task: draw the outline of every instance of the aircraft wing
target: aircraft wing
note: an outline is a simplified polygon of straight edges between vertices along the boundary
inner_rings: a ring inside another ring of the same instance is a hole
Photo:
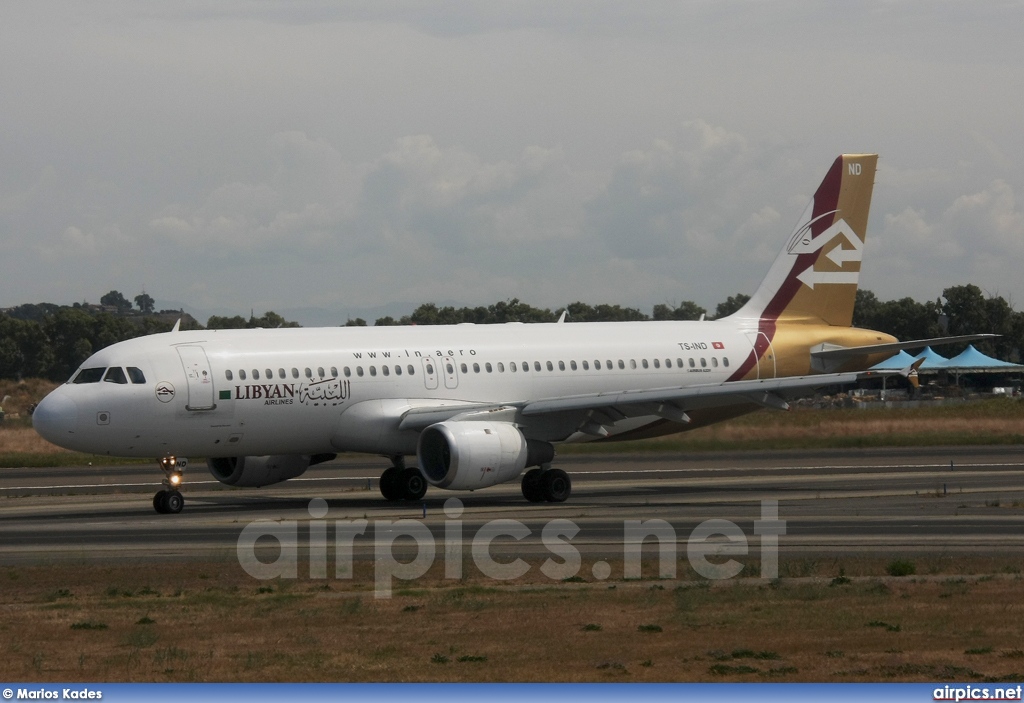
[[[487,420],[512,421],[514,416],[539,416],[577,411],[599,411],[611,421],[633,415],[654,415],[682,423],[687,423],[686,410],[749,402],[777,409],[789,409],[786,400],[825,386],[853,384],[862,379],[894,375],[907,375],[907,369],[902,371],[865,371],[743,381],[691,386],[678,386],[647,390],[626,390],[504,403],[468,403],[450,402],[440,406],[413,407],[405,412],[400,421],[400,429],[419,431],[435,423],[450,420]]]
[[[622,406],[649,406],[643,410],[661,410],[649,414],[674,415],[687,409],[713,407],[747,401],[779,409],[789,408],[784,400],[824,386],[852,384],[861,379],[901,373],[896,372],[854,372],[742,381],[681,387],[675,387],[649,390],[600,393],[538,400],[525,403],[520,410],[523,415],[530,415],[577,410],[600,410]]]

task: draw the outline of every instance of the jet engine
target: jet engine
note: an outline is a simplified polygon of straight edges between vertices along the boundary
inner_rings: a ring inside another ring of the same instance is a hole
[[[515,479],[526,467],[550,462],[554,456],[554,449],[549,443],[526,439],[520,430],[510,423],[478,421],[446,421],[429,426],[420,434],[417,452],[421,470],[432,485],[453,490],[475,490]]]
[[[259,487],[278,483],[298,476],[304,473],[309,466],[336,458],[335,454],[309,455],[250,456],[211,458],[207,461],[209,471],[217,480],[227,485],[242,487]]]

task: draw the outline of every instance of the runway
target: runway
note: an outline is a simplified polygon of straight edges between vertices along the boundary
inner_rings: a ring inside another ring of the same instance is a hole
[[[772,501],[777,501],[778,544],[781,555],[1021,554],[1024,549],[1024,446],[943,449],[853,450],[688,455],[638,454],[567,456],[556,463],[573,477],[572,497],[564,504],[528,504],[521,496],[518,481],[471,493],[431,490],[417,503],[385,503],[376,484],[386,461],[373,457],[348,457],[314,467],[298,479],[259,489],[233,489],[217,483],[201,464],[193,463],[185,474],[185,510],[177,515],[159,515],[152,509],[151,498],[162,477],[156,466],[95,466],[49,469],[0,469],[0,564],[97,563],[130,560],[199,560],[235,558],[246,525],[294,525],[299,552],[308,558],[310,528],[324,524],[333,559],[340,522],[366,520],[365,529],[353,538],[354,558],[373,559],[375,536],[400,534],[414,522],[429,529],[441,555],[455,528],[466,550],[476,540],[486,542],[495,562],[551,556],[567,543],[582,556],[584,570],[597,559],[621,559],[637,520],[671,531],[682,556],[695,529],[707,520],[728,521],[741,531],[749,553],[756,556],[764,538],[756,521],[771,520]],[[412,536],[398,537],[393,544],[395,555],[417,553]],[[256,551],[262,555],[279,553],[280,544],[264,536]],[[327,501],[326,516],[309,505],[316,497]],[[444,511],[446,499],[461,500],[449,517]],[[509,532],[509,520],[522,524],[526,530]],[[649,539],[644,552],[658,547]],[[719,534],[711,543],[729,542]]]

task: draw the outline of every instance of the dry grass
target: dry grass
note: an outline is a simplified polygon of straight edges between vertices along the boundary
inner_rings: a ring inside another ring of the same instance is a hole
[[[70,451],[50,443],[44,439],[31,427],[6,427],[0,426],[0,454],[10,453],[29,454],[43,454],[66,453]]]
[[[1,570],[4,618],[0,621],[0,679],[50,681],[760,681],[845,681],[1018,680],[1023,677],[1021,576],[1008,574],[985,577],[931,576],[897,579],[884,577],[884,564],[875,560],[854,567],[880,574],[833,586],[828,578],[784,579],[773,584],[744,578],[712,586],[700,581],[537,584],[495,589],[486,584],[442,582],[439,574],[426,577],[389,600],[375,600],[357,568],[357,581],[254,582],[231,563],[86,566],[74,570],[40,567]],[[789,570],[818,570],[816,566],[796,565]],[[1019,570],[1019,559],[1000,570]]]
[[[37,403],[59,384],[41,379],[28,379],[21,381],[6,379],[0,379],[0,400],[7,396],[11,396],[9,400],[2,404],[6,415],[5,424],[24,425],[30,425],[28,410],[32,404]]]

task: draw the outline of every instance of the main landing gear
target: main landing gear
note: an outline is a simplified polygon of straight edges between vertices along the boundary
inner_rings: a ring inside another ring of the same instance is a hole
[[[571,481],[567,473],[561,469],[547,468],[535,468],[530,470],[523,476],[521,486],[523,495],[529,502],[565,502],[571,493]]]
[[[160,459],[159,464],[165,475],[163,482],[165,488],[155,494],[153,500],[153,506],[156,512],[163,514],[173,514],[180,513],[184,505],[184,499],[178,488],[181,484],[183,477],[182,472],[187,463],[187,459],[179,459],[170,455]]]
[[[393,502],[401,500],[416,501],[422,498],[426,493],[428,486],[426,479],[417,467],[406,467],[403,456],[392,457],[393,465],[382,473],[379,482],[380,492],[386,500]]]

